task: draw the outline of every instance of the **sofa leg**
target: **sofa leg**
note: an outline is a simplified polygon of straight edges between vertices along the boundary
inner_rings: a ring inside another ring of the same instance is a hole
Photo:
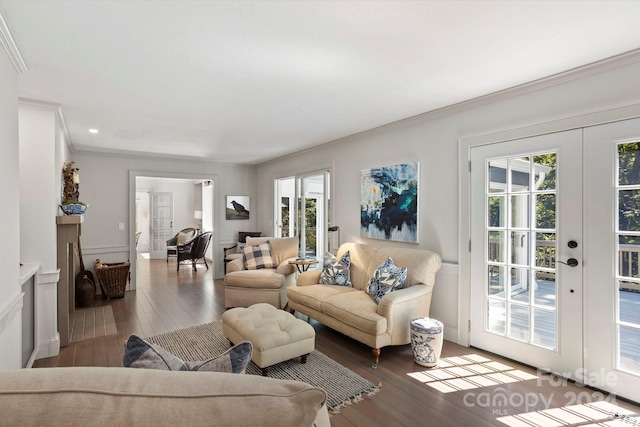
[[[378,348],[373,348],[372,351],[372,353],[374,357],[374,363],[372,366],[374,369],[377,368],[377,367],[379,360],[381,350]]]
[[[301,363],[304,364],[306,363],[309,355],[308,353],[301,356]]]
[[[270,367],[264,367],[266,368],[261,368],[261,372],[262,376],[266,377],[268,376],[269,368]]]

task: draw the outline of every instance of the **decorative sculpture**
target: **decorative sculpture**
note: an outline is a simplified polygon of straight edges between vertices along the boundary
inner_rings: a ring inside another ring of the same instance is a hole
[[[68,161],[64,163],[62,171],[63,186],[62,195],[62,199],[60,207],[65,215],[80,215],[84,213],[87,207],[87,205],[79,201],[79,168],[76,168],[74,161]]]

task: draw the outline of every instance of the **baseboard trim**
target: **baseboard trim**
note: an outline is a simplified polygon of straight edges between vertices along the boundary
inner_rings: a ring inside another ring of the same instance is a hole
[[[56,356],[60,353],[60,337],[58,332],[55,336],[49,339],[49,341],[41,342],[38,343],[35,359],[39,359]]]

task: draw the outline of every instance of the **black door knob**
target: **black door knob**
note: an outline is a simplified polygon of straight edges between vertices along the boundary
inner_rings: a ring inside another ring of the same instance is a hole
[[[556,261],[562,264],[567,265],[571,267],[575,267],[578,266],[579,263],[577,259],[573,258],[569,258],[566,262],[560,261]]]
[[[576,248],[578,247],[578,243],[576,241],[572,240],[568,242],[568,247],[574,249],[572,248]]]

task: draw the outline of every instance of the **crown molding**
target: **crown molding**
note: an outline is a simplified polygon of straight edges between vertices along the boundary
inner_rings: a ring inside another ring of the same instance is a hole
[[[64,134],[67,143],[70,149],[73,149],[71,142],[70,136],[64,115],[62,105],[58,103],[19,97],[18,102],[18,106],[35,110],[50,112],[54,113],[56,121],[62,130]]]
[[[1,10],[0,11],[0,43],[5,49],[14,67],[18,74],[28,71],[28,67],[12,35],[6,20]]]
[[[67,145],[72,152],[73,150],[73,146],[68,129],[64,115],[62,106],[61,105],[56,109],[55,114],[56,120],[61,128],[65,138]]]
[[[505,100],[584,78],[635,63],[640,62],[640,49],[636,49],[624,53],[549,76],[519,85],[471,99],[392,122],[373,128],[342,137],[325,143],[262,162],[260,166],[280,161],[284,158],[294,157],[302,153],[312,152],[319,149],[325,149],[329,146],[355,140],[364,136],[376,134],[382,131],[387,131],[408,126],[416,123],[420,123],[501,101]]]
[[[39,100],[28,98],[18,97],[18,107],[24,107],[36,110],[52,112],[56,112],[61,106],[61,104],[53,102]]]

